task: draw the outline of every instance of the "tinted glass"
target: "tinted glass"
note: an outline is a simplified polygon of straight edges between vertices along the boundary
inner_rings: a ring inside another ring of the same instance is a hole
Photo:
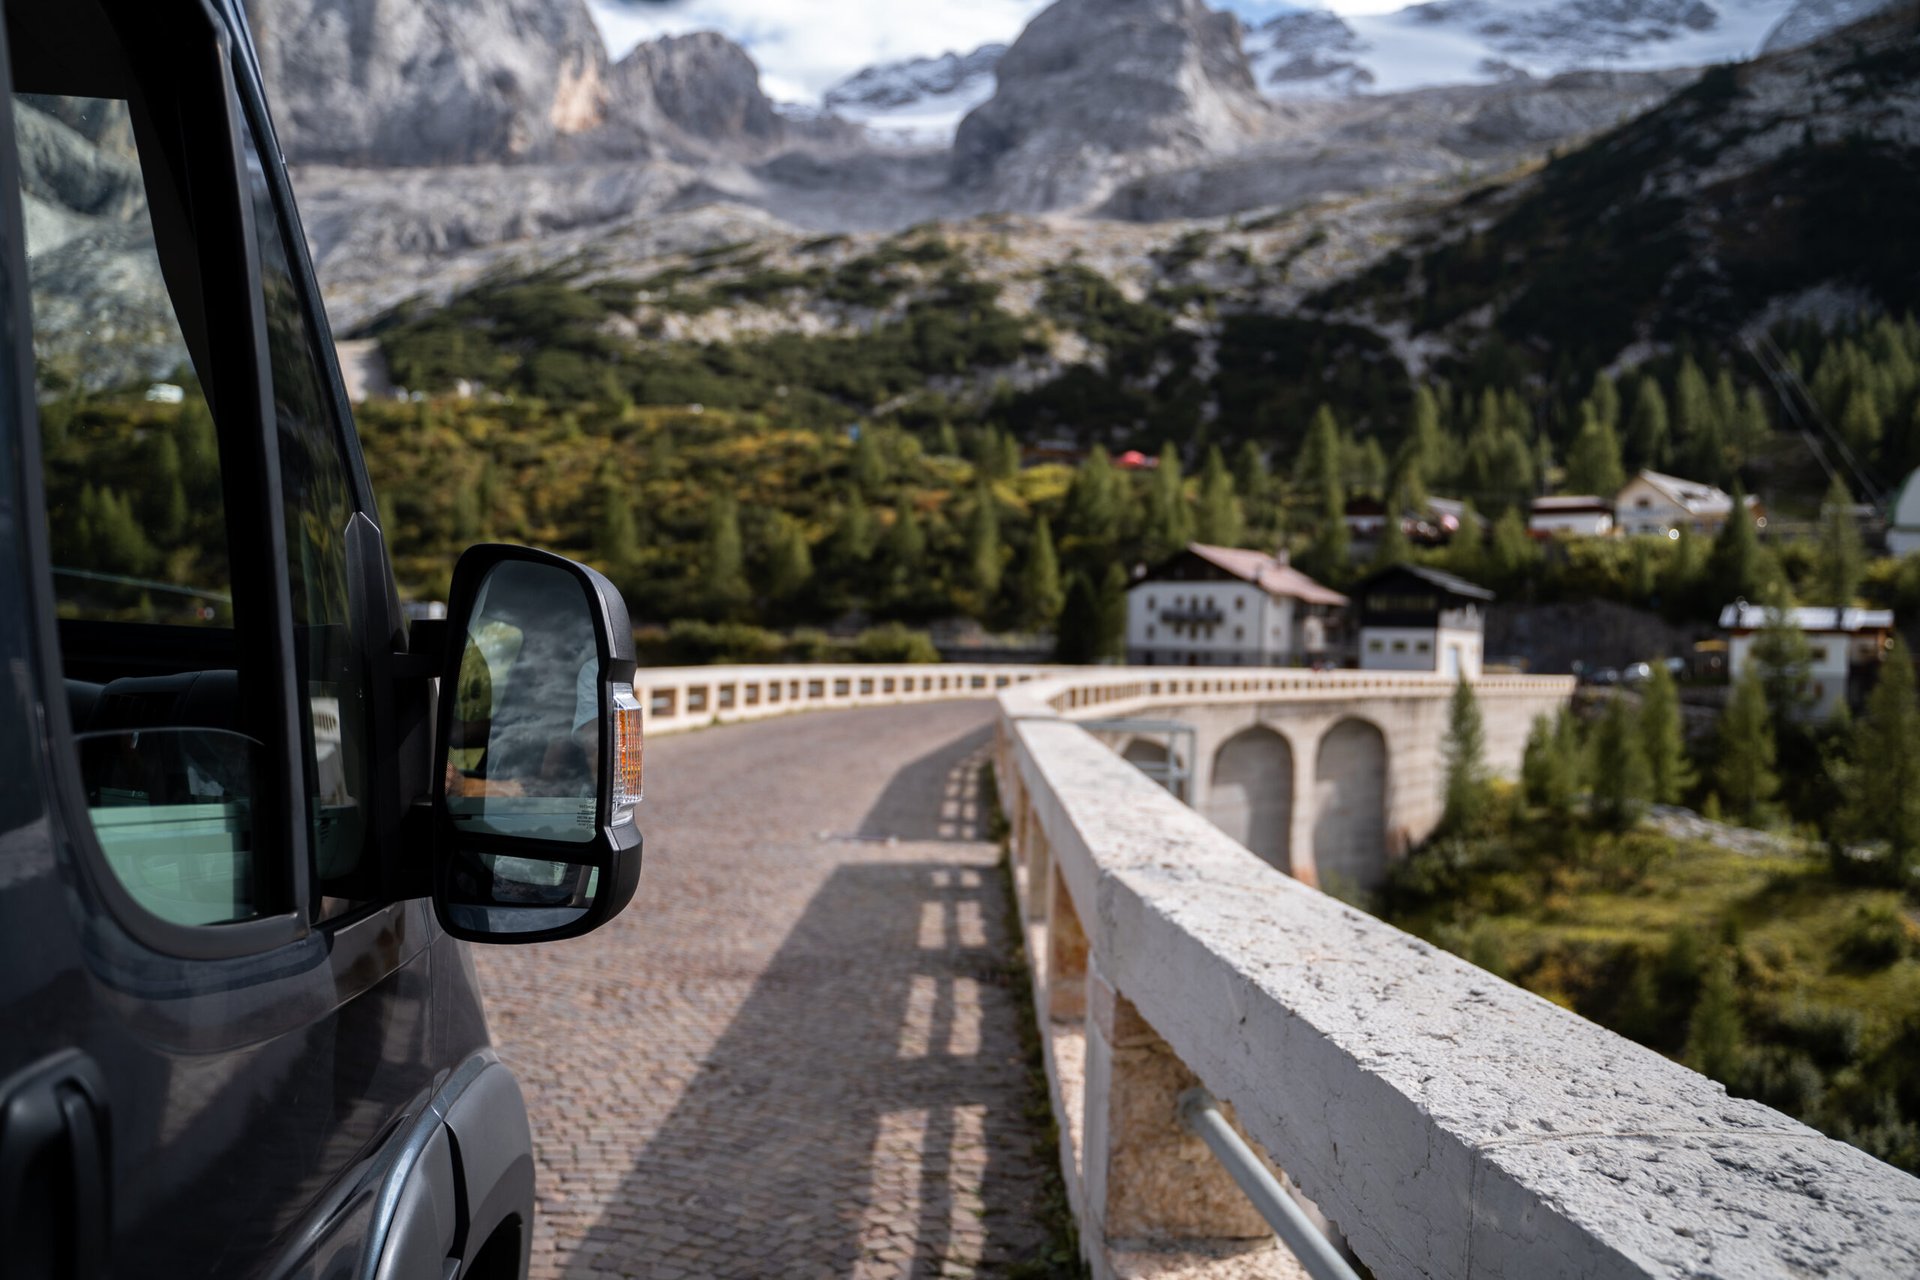
[[[361,661],[352,640],[345,530],[358,509],[335,415],[292,267],[292,258],[252,134],[243,130],[243,157],[253,205],[271,370],[273,409],[278,432],[292,604],[302,674],[303,712],[309,725],[308,795],[323,916],[342,913],[356,905],[351,878],[361,867],[367,852],[365,698]]]
[[[218,432],[191,362],[162,266],[127,102],[118,99],[15,95],[14,128],[22,164],[22,194],[54,587],[60,617],[87,623],[163,623],[207,629],[181,652],[210,666],[168,675],[127,675],[113,663],[65,685],[89,814],[109,869],[144,909],[175,923],[212,925],[260,914],[253,813],[260,744],[248,733],[232,658],[212,629],[230,627],[232,594]],[[123,644],[128,665],[154,656],[132,633]]]

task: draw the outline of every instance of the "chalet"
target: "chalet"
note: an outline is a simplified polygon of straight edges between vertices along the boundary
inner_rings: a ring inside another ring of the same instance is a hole
[[[1735,505],[1731,496],[1717,487],[1644,469],[1626,483],[1614,498],[1614,522],[1624,534],[1673,537],[1682,527],[1695,534],[1715,535],[1726,522]],[[1748,517],[1764,525],[1764,516],[1755,498],[1746,499]]]
[[[1456,677],[1476,678],[1481,674],[1484,652],[1484,608],[1495,597],[1491,591],[1441,571],[1403,563],[1377,572],[1355,589],[1359,629],[1359,665],[1362,669],[1437,672]]]
[[[1806,674],[1807,718],[1826,721],[1840,705],[1856,703],[1870,685],[1890,643],[1894,620],[1891,610],[1823,607],[1800,607],[1778,611],[1779,621],[1800,631],[1807,641],[1810,660]],[[1719,624],[1728,635],[1728,673],[1736,681],[1754,661],[1755,642],[1774,617],[1774,610],[1740,600],[1723,608]]]
[[[1291,567],[1284,555],[1276,557],[1261,552],[1194,543],[1135,582],[1127,591],[1127,661],[1137,665],[1174,665],[1277,666],[1331,659],[1338,645],[1347,598]]]
[[[1595,495],[1565,495],[1535,498],[1531,506],[1528,525],[1530,533],[1549,537],[1556,534],[1568,534],[1578,536],[1607,536],[1614,531],[1614,509],[1611,499]]]

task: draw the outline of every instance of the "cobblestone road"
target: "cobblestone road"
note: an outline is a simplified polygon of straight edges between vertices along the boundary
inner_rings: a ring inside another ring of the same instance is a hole
[[[858,1277],[994,1275],[1039,1250],[1038,1190],[1012,986],[1003,967],[1010,935],[993,847],[977,838],[974,783],[988,743],[988,702],[817,713],[660,739],[648,745],[645,865],[637,897],[621,918],[587,938],[541,947],[474,948],[496,1043],[527,1091],[540,1171],[535,1277]]]

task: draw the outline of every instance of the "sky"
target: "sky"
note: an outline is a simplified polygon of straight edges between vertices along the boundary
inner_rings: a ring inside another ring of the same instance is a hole
[[[966,52],[988,42],[1011,42],[1030,18],[1050,0],[800,0],[588,0],[590,8],[614,57],[622,56],[640,41],[700,30],[718,30],[746,47],[761,69],[764,88],[774,100],[814,103],[830,85],[873,63],[951,52]],[[1215,7],[1232,8],[1248,21],[1301,6],[1288,0],[1216,0]],[[1336,0],[1326,6],[1341,12],[1368,12],[1401,7],[1404,0]]]

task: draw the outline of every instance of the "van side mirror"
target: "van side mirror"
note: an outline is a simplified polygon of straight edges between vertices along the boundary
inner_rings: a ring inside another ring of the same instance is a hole
[[[541,942],[581,935],[606,923],[631,900],[641,871],[642,841],[635,814],[641,795],[642,716],[632,685],[636,666],[631,627],[623,598],[600,573],[560,556],[516,546],[484,544],[468,548],[456,566],[450,596],[434,762],[434,905],[442,926],[455,937],[484,942]]]

